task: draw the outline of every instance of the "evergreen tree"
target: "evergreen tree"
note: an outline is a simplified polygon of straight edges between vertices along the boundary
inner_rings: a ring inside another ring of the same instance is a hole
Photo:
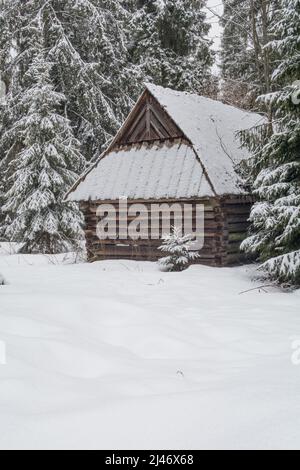
[[[7,90],[7,83],[9,82],[11,58],[12,38],[10,24],[14,3],[2,0],[0,3],[0,78],[1,86],[0,107],[0,136],[2,135],[6,127],[7,121],[5,100],[6,98],[4,95]],[[5,174],[4,169],[1,165],[7,150],[0,141],[0,241],[3,239],[3,229],[5,218],[2,209],[4,203],[5,183]]]
[[[66,111],[74,129],[75,135],[81,142],[81,151],[88,160],[98,155],[117,131],[141,89],[142,82],[128,63],[127,40],[125,26],[129,13],[118,0],[86,0],[82,1],[64,0],[13,0],[0,7],[0,25],[5,23],[5,28],[0,32],[0,57],[1,65],[10,54],[7,37],[12,38],[16,52],[16,58],[13,62],[8,75],[8,88],[11,88],[13,79],[10,73],[19,74],[18,81],[25,88],[22,78],[26,76],[27,67],[35,53],[35,27],[31,30],[38,17],[42,18],[44,25],[43,32],[47,57],[53,64],[51,75],[57,91],[62,92],[66,97]]]
[[[253,109],[258,108],[257,97],[271,91],[271,76],[275,66],[275,56],[266,46],[272,38],[272,27],[278,15],[279,0],[223,0],[224,6],[224,12],[222,18],[223,31],[222,35],[221,56],[222,99],[227,102],[244,108]]]
[[[0,78],[6,85],[8,81],[10,62],[11,64],[11,50],[13,46],[13,38],[11,32],[10,23],[12,19],[12,14],[14,5],[14,1],[10,2],[6,0],[0,0]]]
[[[191,235],[182,235],[182,230],[175,227],[170,235],[165,235],[163,245],[158,248],[169,255],[159,260],[159,264],[162,269],[172,272],[179,272],[187,269],[190,263],[195,260],[199,257],[199,253],[192,250],[194,242],[194,237]]]
[[[24,145],[23,133],[19,128],[20,117],[24,116],[24,96],[29,96],[28,91],[33,87],[32,74],[28,72],[32,64],[42,52],[45,58],[52,63],[49,79],[57,92],[65,96],[62,104],[56,108],[56,112],[68,118],[75,136],[80,142],[80,151],[89,159],[99,155],[103,146],[115,133],[132,103],[130,99],[135,82],[129,69],[126,68],[126,42],[122,24],[126,11],[117,0],[88,0],[74,2],[70,0],[12,0],[0,6],[0,25],[4,27],[0,32],[0,59],[8,87],[8,92],[5,106],[1,109],[0,122],[0,196],[1,209],[4,204],[4,198],[11,194],[12,175],[16,175],[21,163],[18,158],[22,153]],[[15,212],[8,213],[13,206],[6,201],[6,212],[0,211],[0,225],[4,234],[6,224],[14,220]],[[12,234],[11,230],[7,230],[5,234]]]
[[[299,92],[299,82],[296,82],[300,75],[300,0],[283,0],[281,12],[281,19],[274,25],[275,40],[270,43],[268,47],[281,57],[279,63],[273,75],[273,83],[278,87],[278,91],[263,96],[261,100],[273,109],[274,121],[266,125],[262,133],[256,130],[249,135],[246,142],[253,152],[250,175],[253,181],[255,193],[259,200],[251,212],[252,234],[243,244],[243,249],[250,253],[258,254],[261,261],[265,261],[263,267],[271,277],[286,282],[292,282],[300,284],[300,101],[297,96]]]
[[[25,91],[21,101],[23,113],[8,133],[19,137],[22,141],[22,150],[15,156],[15,170],[9,180],[10,188],[6,195],[7,202],[3,210],[14,214],[14,218],[11,224],[6,228],[6,234],[10,240],[23,242],[22,252],[31,253],[55,253],[65,251],[77,245],[79,236],[81,232],[81,218],[76,204],[68,204],[63,201],[66,190],[74,183],[84,166],[84,160],[79,151],[79,142],[75,139],[68,119],[57,112],[66,98],[62,94],[55,92],[51,83],[50,74],[51,65],[41,55],[33,61],[27,75],[28,80],[32,80],[32,86]]]
[[[231,104],[239,105],[242,107],[249,107],[253,99],[253,85],[256,81],[255,76],[255,64],[253,58],[253,54],[250,48],[250,37],[249,20],[250,0],[223,0],[224,6],[224,11],[221,23],[223,27],[220,56],[221,60],[222,96],[223,100]]]
[[[0,211],[0,238],[4,237],[6,223],[5,220],[10,220],[10,216],[3,213],[3,206],[5,202],[5,193],[8,189],[8,179],[11,174],[16,163],[14,159],[16,155],[20,150],[22,144],[18,136],[8,132],[19,118],[21,112],[20,105],[20,100],[22,96],[22,92],[26,87],[26,73],[34,56],[36,45],[39,44],[41,39],[37,22],[30,24],[28,19],[32,4],[18,0],[4,1],[0,6],[0,64],[7,91],[5,102],[2,101],[0,109],[0,202],[1,206]]]
[[[209,93],[214,82],[210,69],[213,62],[213,57],[210,47],[211,43],[207,37],[210,27],[206,20],[206,16],[202,8],[206,2],[202,0],[148,0],[136,0],[135,5],[136,12],[132,15],[131,26],[131,42],[129,50],[132,62],[139,71],[144,75],[146,80],[154,82],[155,84],[180,90],[201,93]]]
[[[2,165],[1,164],[3,156],[2,152],[1,154],[0,152],[0,241],[3,240],[4,233],[2,233],[6,230],[4,228],[5,218],[3,213],[2,208],[4,204],[5,186],[5,176],[1,170]],[[0,133],[2,125],[1,121],[1,117],[3,113],[3,110],[4,104],[2,100],[0,100]]]
[[[88,160],[98,155],[107,143],[114,136],[132,103],[129,91],[134,80],[125,67],[127,61],[126,38],[122,27],[125,11],[116,0],[88,0],[77,2],[70,0],[52,0],[51,5],[51,21],[46,32],[49,49],[49,57],[54,65],[53,71],[58,89],[67,96],[67,112],[75,129],[76,137],[82,142],[82,152]]]

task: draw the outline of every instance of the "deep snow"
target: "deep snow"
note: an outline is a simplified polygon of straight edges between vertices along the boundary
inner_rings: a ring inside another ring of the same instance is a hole
[[[182,273],[161,273],[155,264],[117,261],[91,264],[71,264],[72,257],[25,256],[5,254],[6,246],[0,253],[0,270],[9,284],[0,287],[0,339],[6,343],[8,365],[0,365],[0,448],[77,448],[120,449],[283,448],[300,448],[300,367],[292,364],[292,341],[300,337],[300,291],[286,293],[274,288],[239,293],[258,286],[259,282],[251,282],[256,267],[218,269],[196,266]]]

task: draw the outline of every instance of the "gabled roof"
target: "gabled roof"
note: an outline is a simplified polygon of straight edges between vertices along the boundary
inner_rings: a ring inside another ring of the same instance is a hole
[[[76,184],[69,193],[68,200],[76,201],[93,200],[112,200],[126,196],[133,199],[182,198],[246,194],[236,171],[236,165],[249,156],[247,150],[241,147],[237,132],[262,124],[265,118],[257,114],[247,112],[201,96],[172,90],[153,85],[147,84],[146,89],[112,143],[99,160]],[[125,131],[147,93],[155,100],[182,133],[184,141],[177,139],[172,144],[168,141],[164,143],[145,143],[118,148]]]
[[[192,143],[194,149],[203,165],[217,195],[232,194],[237,194],[241,193],[240,182],[236,172],[236,165],[249,157],[248,151],[242,147],[237,133],[263,123],[264,119],[261,115],[247,112],[232,106],[226,105],[221,102],[193,94],[179,92],[153,85],[147,84],[147,88]]]

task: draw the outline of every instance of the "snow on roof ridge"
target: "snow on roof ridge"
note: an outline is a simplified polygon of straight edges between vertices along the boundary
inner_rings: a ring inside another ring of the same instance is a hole
[[[144,84],[148,91],[151,93],[155,92],[155,90],[160,90],[167,93],[172,94],[177,97],[184,96],[192,98],[196,98],[198,100],[206,100],[219,105],[237,110],[247,115],[256,115],[260,120],[264,116],[254,111],[249,111],[242,108],[241,107],[226,103],[220,100],[211,98],[206,96],[191,92],[185,91],[176,90],[169,87],[165,87],[148,82],[145,82]]]

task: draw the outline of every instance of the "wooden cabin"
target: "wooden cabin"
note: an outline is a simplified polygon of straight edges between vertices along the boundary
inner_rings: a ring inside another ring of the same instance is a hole
[[[241,262],[240,244],[246,234],[252,198],[245,189],[237,171],[237,165],[249,156],[246,150],[241,147],[237,132],[258,125],[263,119],[260,115],[247,112],[201,96],[171,90],[149,84],[111,144],[95,164],[81,177],[68,194],[68,200],[79,202],[85,218],[88,256],[91,261],[107,259],[156,260],[163,255],[158,249],[161,244],[161,239],[117,240],[99,240],[96,233],[96,225],[99,221],[96,212],[99,204],[112,204],[118,212],[119,198],[128,198],[128,205],[139,202],[149,207],[155,203],[203,204],[205,208],[205,222],[204,226],[205,240],[204,246],[200,251],[199,263],[214,266],[226,266]]]

